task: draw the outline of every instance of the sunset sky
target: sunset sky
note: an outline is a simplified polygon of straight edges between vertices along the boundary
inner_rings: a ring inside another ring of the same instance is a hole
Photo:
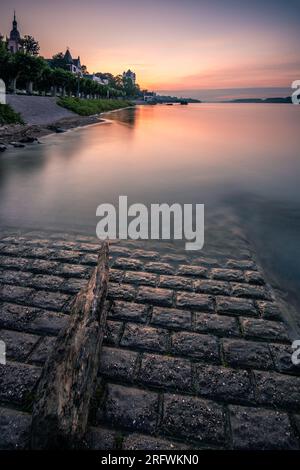
[[[243,96],[279,96],[288,93],[292,81],[300,78],[300,33],[299,22],[300,0],[184,0],[104,0],[1,0],[0,29],[1,34],[9,34],[13,12],[15,7],[20,33],[33,35],[40,43],[42,55],[47,58],[69,46],[73,57],[80,55],[82,64],[87,65],[89,72],[109,72],[117,74],[130,67],[137,73],[138,83],[143,87],[166,93],[186,95],[207,99],[219,99]]]

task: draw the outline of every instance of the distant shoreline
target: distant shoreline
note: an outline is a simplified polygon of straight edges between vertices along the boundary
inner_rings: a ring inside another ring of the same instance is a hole
[[[267,103],[276,104],[292,104],[292,100],[291,97],[275,97],[271,98],[244,98],[236,99],[228,101],[224,101],[222,102],[233,103],[256,103],[269,104]]]

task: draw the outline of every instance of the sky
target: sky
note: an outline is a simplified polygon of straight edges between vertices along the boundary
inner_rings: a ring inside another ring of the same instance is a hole
[[[250,97],[282,96],[289,94],[292,81],[300,78],[300,33],[299,22],[300,0],[150,0],[35,0],[1,0],[0,13],[0,33],[9,34],[13,12],[15,7],[20,33],[33,35],[40,43],[40,54],[47,58],[69,47],[73,57],[80,56],[82,64],[86,64],[90,73],[101,71],[117,74],[131,68],[137,73],[137,80],[141,87],[168,94],[194,97],[211,100]]]

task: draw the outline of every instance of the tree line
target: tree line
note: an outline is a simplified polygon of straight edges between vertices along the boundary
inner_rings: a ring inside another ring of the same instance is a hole
[[[104,74],[99,73],[94,74],[100,78],[105,78],[109,81],[107,85],[101,84],[91,79],[80,76],[70,72],[62,52],[54,55],[50,63],[39,55],[39,44],[32,36],[25,36],[20,43],[21,46],[19,51],[15,53],[11,53],[8,49],[7,44],[3,37],[0,37],[0,77],[5,81],[7,92],[16,93],[17,89],[26,89],[27,94],[38,93],[42,95],[63,96],[75,96],[85,98],[134,98],[144,95],[138,85],[120,75],[114,76],[108,73]],[[87,74],[87,69],[83,65],[82,72]]]

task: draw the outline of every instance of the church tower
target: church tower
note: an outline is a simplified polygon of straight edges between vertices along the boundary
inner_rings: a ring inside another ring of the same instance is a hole
[[[14,11],[14,16],[12,24],[13,27],[10,33],[10,35],[8,43],[8,47],[11,53],[16,53],[20,48],[20,38],[21,40],[20,34],[17,27],[17,24],[16,15]]]

